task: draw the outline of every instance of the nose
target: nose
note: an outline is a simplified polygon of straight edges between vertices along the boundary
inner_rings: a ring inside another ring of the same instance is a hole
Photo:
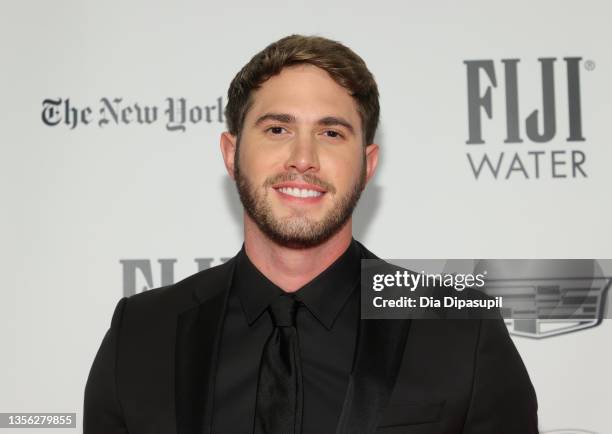
[[[312,172],[317,172],[319,169],[319,162],[317,144],[314,137],[306,134],[302,134],[297,136],[295,140],[289,145],[291,146],[290,153],[285,163],[285,170],[289,171],[294,170],[301,173]]]

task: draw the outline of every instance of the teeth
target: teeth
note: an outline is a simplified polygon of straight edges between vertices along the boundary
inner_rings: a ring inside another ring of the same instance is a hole
[[[279,188],[278,190],[286,194],[296,197],[306,198],[309,197],[317,197],[322,195],[322,193],[318,191],[314,190],[307,189],[289,188]]]

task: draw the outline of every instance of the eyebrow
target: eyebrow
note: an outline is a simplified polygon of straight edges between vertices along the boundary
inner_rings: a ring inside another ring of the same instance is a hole
[[[339,117],[330,116],[320,119],[317,124],[325,126],[334,126],[339,125],[344,127],[349,130],[352,135],[355,131],[353,126],[346,120]]]
[[[270,120],[279,122],[287,124],[296,123],[296,117],[293,115],[285,113],[266,113],[258,118],[255,123],[256,127],[257,126],[266,121]],[[355,129],[350,122],[341,117],[331,116],[327,116],[318,120],[317,123],[318,125],[327,126],[343,126],[354,135]]]
[[[270,120],[279,122],[284,123],[296,123],[296,117],[290,114],[280,113],[266,113],[258,118],[255,123],[256,127],[265,121]]]

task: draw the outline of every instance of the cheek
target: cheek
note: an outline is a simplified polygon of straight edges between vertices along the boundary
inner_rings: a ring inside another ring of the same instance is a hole
[[[353,184],[359,178],[361,171],[363,157],[355,152],[351,153],[344,153],[341,155],[336,155],[331,158],[325,158],[325,164],[321,166],[325,168],[325,176],[339,187]]]
[[[263,180],[282,171],[283,167],[283,156],[273,150],[260,148],[259,151],[256,146],[244,146],[241,144],[239,159],[241,167],[246,174],[247,172],[252,180]]]

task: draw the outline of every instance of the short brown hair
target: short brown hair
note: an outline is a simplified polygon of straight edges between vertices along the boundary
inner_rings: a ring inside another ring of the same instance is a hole
[[[228,101],[225,111],[227,126],[230,133],[236,136],[240,135],[246,114],[251,106],[251,92],[261,86],[266,80],[279,73],[285,67],[303,63],[314,65],[326,71],[335,82],[347,89],[356,100],[363,127],[365,145],[373,142],[379,119],[379,93],[373,76],[362,59],[348,47],[336,41],[316,36],[290,35],[274,42],[257,54],[241,69],[231,82],[228,92]]]

